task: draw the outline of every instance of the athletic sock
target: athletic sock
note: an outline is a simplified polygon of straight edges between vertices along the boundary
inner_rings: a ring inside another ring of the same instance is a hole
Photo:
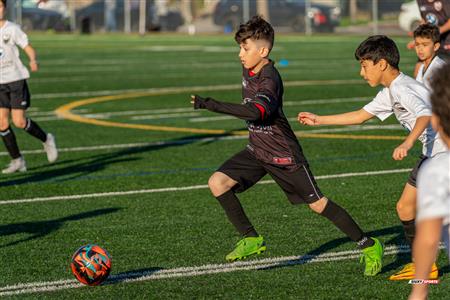
[[[25,126],[24,130],[31,135],[35,137],[45,143],[47,138],[47,134],[40,128],[38,124],[31,120],[32,119],[27,118],[26,126]]]
[[[353,219],[347,212],[347,211],[332,201],[328,200],[327,204],[321,214],[323,216],[330,220],[333,224],[345,234],[353,241],[357,243],[358,247],[362,249],[372,246],[374,244],[374,240],[365,236],[363,232]]]
[[[239,200],[233,191],[229,190],[216,198],[224,209],[227,216],[229,220],[234,226],[239,233],[245,237],[257,237],[258,235],[252,224],[250,222],[243,209]]]
[[[9,126],[5,131],[0,131],[0,134],[7,150],[10,155],[12,159],[16,159],[20,157],[21,157],[20,151],[18,147],[15,135],[13,131]]]
[[[415,219],[411,219],[413,220],[405,221],[401,220],[403,227],[406,240],[412,248],[413,241],[415,236]]]

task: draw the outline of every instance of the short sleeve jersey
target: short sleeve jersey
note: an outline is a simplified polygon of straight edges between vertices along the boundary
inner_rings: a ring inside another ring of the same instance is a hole
[[[17,24],[7,21],[6,21],[0,29],[0,84],[3,84],[29,78],[29,73],[26,67],[22,63],[19,56],[19,51],[17,47],[25,48],[29,44],[27,35],[23,32]]]
[[[422,19],[428,23],[438,26],[441,26],[447,22],[450,18],[450,1],[446,0],[417,0],[417,1]],[[445,50],[446,52],[450,52],[450,31],[441,34],[441,49]]]
[[[401,125],[409,132],[414,128],[417,118],[424,116],[431,116],[431,107],[429,99],[429,91],[425,86],[407,75],[400,73],[391,83],[391,85],[382,89],[371,102],[366,105],[362,108],[371,114],[376,116],[383,121],[388,118],[393,113]],[[430,123],[418,139],[423,143],[423,154],[429,157],[433,156],[437,153],[447,151],[443,142],[434,130]]]
[[[430,83],[434,72],[445,64],[445,61],[440,58],[441,57],[435,56],[432,60],[427,69],[424,72],[424,64],[422,63],[418,71],[416,78],[416,80],[422,83],[429,89],[431,89]]]
[[[449,257],[450,259],[450,245],[449,241],[450,237],[450,168],[450,151],[439,154],[425,162],[418,175],[417,216],[416,218],[417,222],[428,219],[443,218],[442,236],[447,248]]]
[[[260,121],[247,121],[247,127],[249,131],[249,143],[247,147],[255,156],[257,159],[270,164],[291,166],[304,164],[305,160],[301,148],[294,133],[291,128],[283,111],[283,85],[281,77],[274,64],[271,60],[256,74],[250,74],[248,69],[243,68],[242,95],[243,99],[243,103],[254,103],[258,106],[262,107],[265,115]]]

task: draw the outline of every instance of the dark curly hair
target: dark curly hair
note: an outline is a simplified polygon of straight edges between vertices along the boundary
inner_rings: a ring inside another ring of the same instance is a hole
[[[273,46],[274,42],[274,30],[272,26],[260,16],[253,16],[249,21],[244,24],[241,24],[235,35],[235,41],[239,44],[244,43],[247,39],[260,40],[268,41],[270,45],[269,50],[271,50]]]
[[[427,38],[431,39],[434,43],[440,42],[440,37],[439,28],[436,26],[429,23],[425,23],[417,27],[417,28],[414,32],[414,38],[418,37]]]
[[[433,73],[430,83],[431,85],[431,99],[432,111],[435,115],[439,117],[441,125],[445,134],[450,138],[450,63],[446,63],[445,65],[441,67]]]
[[[394,41],[386,36],[384,35],[375,35],[371,36],[362,42],[358,47],[355,52],[355,57],[358,61],[365,60],[372,60],[375,65],[382,59],[386,60],[390,66],[398,70],[399,68],[400,57],[398,49]]]

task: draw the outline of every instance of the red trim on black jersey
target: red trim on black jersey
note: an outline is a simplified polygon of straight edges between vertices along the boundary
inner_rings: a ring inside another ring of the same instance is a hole
[[[248,72],[249,76],[251,76],[251,77],[256,75],[257,74],[252,71],[250,69]]]
[[[261,120],[263,120],[265,115],[265,111],[266,112],[264,107],[260,104],[256,103],[254,103],[257,108],[259,109],[261,116]]]

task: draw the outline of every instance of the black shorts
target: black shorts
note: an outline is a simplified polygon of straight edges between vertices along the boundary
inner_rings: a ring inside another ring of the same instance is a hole
[[[428,157],[422,154],[423,155],[420,155],[419,159],[416,164],[415,166],[410,173],[408,180],[408,183],[414,187],[417,187],[416,179],[417,181],[418,172],[422,165],[428,158]]]
[[[5,84],[0,84],[0,108],[19,109],[27,109],[30,105],[30,95],[26,79],[17,81]]]
[[[293,167],[278,166],[265,163],[258,160],[247,150],[243,150],[235,155],[224,163],[217,171],[225,174],[239,183],[234,186],[232,190],[237,193],[243,192],[254,185],[263,177],[268,173],[281,188],[285,193],[288,199],[292,204],[307,203],[311,203],[315,202],[323,197],[323,195],[318,187],[313,175],[306,164]]]

